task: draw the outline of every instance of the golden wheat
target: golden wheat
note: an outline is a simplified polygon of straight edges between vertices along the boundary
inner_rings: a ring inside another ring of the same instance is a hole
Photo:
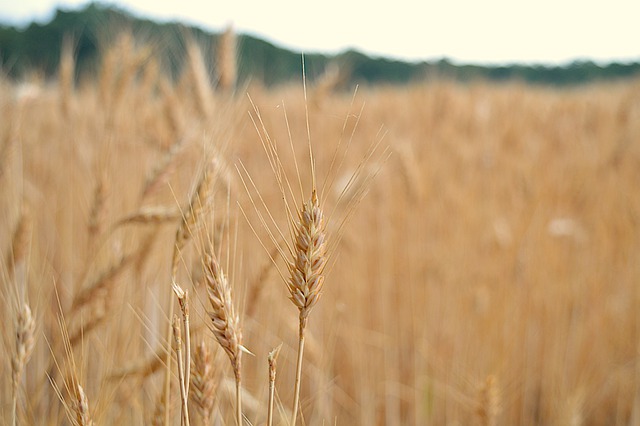
[[[7,259],[5,261],[5,265],[7,266],[9,275],[13,274],[17,266],[24,265],[26,262],[33,230],[32,217],[28,207],[23,205],[21,215],[13,233],[11,248],[7,255]]]
[[[211,92],[210,77],[199,45],[192,39],[187,41],[186,49],[189,67],[190,80],[194,86],[194,92],[197,108],[202,117],[209,118],[213,111],[213,96]]]
[[[214,358],[211,351],[204,341],[201,339],[195,348],[193,360],[192,376],[191,381],[193,390],[191,397],[202,418],[202,424],[207,425],[211,423],[214,405],[216,398],[216,393],[219,385],[216,367],[214,363]]]
[[[217,53],[218,82],[220,89],[226,92],[231,92],[234,90],[237,77],[236,50],[236,37],[232,25],[229,25],[222,34],[219,39],[216,53]]]
[[[480,425],[485,426],[494,426],[498,424],[498,418],[501,408],[501,396],[496,377],[492,375],[489,375],[480,389],[479,392],[476,411]]]
[[[231,288],[225,275],[216,259],[212,253],[206,253],[203,262],[208,297],[212,310],[209,314],[212,324],[212,330],[216,339],[229,358],[236,380],[236,420],[238,425],[242,425],[241,388],[242,331],[239,318],[235,311],[231,294]]]
[[[23,371],[31,356],[35,345],[35,332],[36,324],[28,305],[25,303],[17,313],[15,329],[15,350],[11,362],[12,391],[13,397],[12,405],[13,409],[12,419],[14,425],[17,424],[17,411],[18,395]]]
[[[178,424],[186,411],[192,421],[270,423],[287,422],[294,398],[306,424],[635,424],[640,413],[637,320],[638,181],[640,92],[637,80],[563,89],[439,81],[402,87],[361,87],[356,96],[336,89],[312,96],[308,106],[297,84],[269,89],[250,84],[251,101],[213,93],[206,65],[200,78],[186,66],[179,82],[144,62],[150,51],[137,41],[116,41],[115,47],[104,51],[98,81],[83,78],[70,85],[70,63],[47,85],[37,74],[18,84],[2,78],[0,137],[2,148],[0,188],[2,313],[5,326],[0,367],[1,424],[134,424]],[[226,270],[234,279],[232,315],[226,314],[237,335],[211,319],[201,246],[212,239],[216,251],[228,246]],[[245,341],[257,357],[243,360],[241,386],[221,376],[229,351],[193,348],[193,357],[187,355],[187,337],[206,327],[213,329],[238,361]],[[368,171],[357,148],[383,136],[396,154],[370,186],[349,178],[352,170]],[[311,173],[302,154],[286,148],[312,135],[317,170],[334,170],[316,194],[285,179],[290,175],[308,183]],[[250,171],[262,211],[244,211],[247,220],[237,220],[236,210],[251,204],[248,194],[235,190],[222,165],[241,161],[240,169]],[[174,349],[170,346],[172,309],[180,309],[182,381],[189,405],[181,411]],[[186,328],[176,293],[166,284],[180,283],[190,298],[190,324]],[[367,192],[356,220],[342,228],[343,206]],[[274,144],[265,161],[246,111],[253,109],[264,142]],[[261,361],[282,340],[275,381]],[[205,162],[212,184],[192,191],[192,175]],[[301,314],[306,322],[304,364],[296,352]],[[343,157],[334,155],[335,140],[354,147]],[[212,202],[217,184],[228,189],[223,203]],[[59,377],[67,378],[64,401],[56,396]],[[63,313],[70,329],[61,336],[56,324]],[[279,273],[286,285],[274,285],[271,274]],[[349,112],[361,99],[366,108],[355,114]],[[479,390],[472,384],[489,371]],[[254,224],[271,224],[272,235]],[[164,392],[163,371],[173,395]],[[28,322],[24,301],[34,313]],[[267,252],[274,261],[262,267]],[[287,310],[287,295],[297,308]]]
[[[90,412],[89,406],[88,399],[81,385],[77,383],[75,384],[74,393],[73,409],[76,415],[75,419],[78,426],[93,426],[94,424]]]

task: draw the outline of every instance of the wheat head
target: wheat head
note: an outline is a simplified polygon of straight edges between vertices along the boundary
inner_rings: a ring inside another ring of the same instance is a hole
[[[205,254],[205,278],[208,296],[212,309],[209,315],[212,321],[212,329],[217,341],[226,352],[231,362],[234,372],[239,375],[239,370],[241,355],[242,334],[240,328],[239,317],[236,313],[232,301],[231,290],[228,281],[217,260],[211,254]]]
[[[324,215],[319,203],[315,189],[310,200],[304,204],[299,215],[299,221],[296,225],[294,239],[294,253],[295,259],[289,263],[290,279],[287,283],[290,294],[290,299],[300,311],[300,321],[302,328],[305,325],[309,314],[321,295],[324,282],[324,269],[326,265],[326,237]]]
[[[195,348],[193,361],[191,382],[192,386],[191,398],[201,416],[204,424],[210,424],[210,420],[213,413],[214,404],[218,383],[216,376],[216,370],[214,366],[212,352],[202,339]]]

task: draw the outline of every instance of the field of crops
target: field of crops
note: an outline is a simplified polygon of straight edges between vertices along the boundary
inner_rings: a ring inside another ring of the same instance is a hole
[[[236,424],[238,376],[244,424],[269,424],[269,353],[278,346],[272,424],[288,424],[292,419],[302,311],[306,321],[297,424],[376,425],[624,425],[640,423],[640,82],[632,81],[559,89],[520,85],[456,84],[445,80],[407,86],[332,90],[331,85],[294,83],[269,90],[253,85],[229,89],[222,79],[216,89],[195,48],[180,80],[168,80],[145,50],[122,43],[106,54],[95,81],[73,82],[73,60],[62,61],[58,81],[0,82],[0,266],[2,331],[0,423],[7,424],[186,424],[223,424]],[[312,257],[307,271],[321,276],[299,302],[295,271],[304,272],[300,252]],[[188,292],[190,325],[186,334],[178,298],[181,289]],[[171,326],[173,313],[182,342],[176,344]],[[301,227],[309,229],[311,243],[301,241]]]

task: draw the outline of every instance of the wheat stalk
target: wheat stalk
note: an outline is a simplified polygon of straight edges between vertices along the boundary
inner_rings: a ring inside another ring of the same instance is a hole
[[[287,284],[290,295],[290,299],[299,310],[299,342],[295,384],[292,426],[296,424],[297,413],[298,409],[306,326],[309,314],[321,295],[324,282],[324,270],[326,263],[326,240],[324,216],[314,189],[310,200],[304,204],[298,216],[298,222],[295,226],[294,243],[294,260],[289,262],[290,279]]]
[[[153,374],[163,366],[162,358],[166,353],[166,349],[164,346],[160,346],[150,357],[136,361],[131,364],[118,369],[111,373],[109,377],[111,379],[121,380],[128,377],[137,376],[144,378]]]
[[[74,86],[75,62],[73,48],[73,41],[71,38],[65,37],[63,41],[60,57],[59,74],[59,81],[61,110],[65,119],[69,118],[72,111],[72,106],[71,104]]]
[[[174,339],[175,349],[178,367],[178,375],[181,398],[182,421],[184,426],[189,426],[188,403],[188,399],[186,385],[186,381],[184,366],[184,362],[182,354],[182,345],[183,345],[179,323],[177,315],[174,315],[172,321],[172,327]]]
[[[184,146],[184,139],[177,139],[169,148],[158,163],[152,170],[146,179],[141,194],[141,199],[143,200],[150,195],[157,191],[161,185],[165,183],[175,167],[175,159],[183,148]]]
[[[78,322],[79,325],[75,331],[68,336],[70,346],[75,347],[86,335],[104,322],[108,313],[113,305],[113,300],[112,295],[114,286],[118,278],[134,258],[135,254],[129,254],[119,258],[107,269],[102,272],[88,285],[84,287],[74,295],[69,312],[75,318],[81,318],[80,314],[88,314],[86,320]]]
[[[239,318],[234,309],[230,287],[226,277],[216,258],[211,253],[206,253],[203,259],[208,298],[213,311],[209,313],[212,323],[212,330],[216,339],[228,356],[235,375],[236,385],[236,418],[238,426],[242,424],[241,377],[242,335]]]
[[[187,211],[183,214],[181,222],[176,234],[172,259],[171,278],[172,286],[176,281],[177,273],[181,252],[187,241],[191,238],[200,219],[209,204],[215,175],[209,168],[205,166],[197,187],[190,200]],[[166,359],[165,382],[165,400],[170,401],[170,383],[171,357],[169,352]],[[170,303],[169,314],[169,318],[173,317],[174,309],[174,303]],[[168,426],[169,420],[169,416],[168,407],[165,410],[165,425]],[[172,330],[170,326],[167,331],[167,341],[170,341]]]
[[[141,50],[136,47],[135,38],[130,31],[121,36],[117,47],[119,51],[119,62],[120,66],[117,81],[113,88],[112,109],[110,112],[114,113],[119,110],[125,98],[130,92],[129,90],[141,66],[147,58],[148,54],[145,50]]]
[[[173,283],[173,289],[178,299],[183,321],[185,340],[185,356],[184,363],[185,367],[184,386],[187,399],[188,398],[190,382],[191,348],[190,333],[189,304],[188,291],[183,290],[181,286],[176,283]]]
[[[121,58],[121,52],[113,45],[108,48],[102,55],[101,61],[101,65],[98,79],[100,104],[104,106],[108,109],[110,107],[113,95],[113,86],[114,80],[117,74],[119,61]]]
[[[345,70],[340,68],[340,66],[336,63],[329,63],[321,75],[317,79],[310,95],[313,105],[320,107],[322,106],[326,98],[334,92],[337,86],[345,80],[346,74]]]
[[[221,90],[228,92],[232,92],[236,83],[237,75],[236,52],[236,37],[232,25],[229,25],[221,36],[218,43],[217,52],[218,83]]]
[[[76,312],[90,302],[96,299],[106,299],[111,287],[115,280],[123,271],[133,258],[133,255],[128,255],[120,258],[106,270],[97,276],[95,280],[78,292],[74,297],[71,308],[71,312]]]
[[[295,199],[290,182],[283,169],[275,142],[269,137],[257,107],[253,105],[258,120],[253,122],[261,135],[261,141],[284,202],[286,211],[289,216],[292,242],[286,245],[286,251],[278,243],[278,236],[284,236],[275,222],[249,174],[246,178],[258,193],[258,197],[274,224],[275,230],[270,229],[258,208],[254,199],[249,195],[252,203],[258,212],[262,223],[281,255],[286,260],[289,274],[289,279],[280,273],[289,291],[289,298],[299,311],[299,336],[292,420],[291,424],[295,426],[298,412],[306,327],[309,314],[321,296],[324,282],[324,271],[327,261],[326,233],[324,215],[317,193],[315,161],[310,138],[308,110],[306,112],[309,161],[311,172],[311,197],[296,213],[296,218],[288,199]],[[301,193],[303,193],[300,172],[294,156],[294,164]],[[306,102],[306,83],[303,60],[303,83]],[[243,179],[243,183],[248,192],[247,182]],[[296,154],[291,140],[292,153]],[[258,123],[262,130],[258,129]]]
[[[213,110],[211,87],[207,69],[200,47],[193,39],[189,39],[186,44],[189,69],[190,76],[194,85],[196,104],[199,111],[202,117],[206,118],[210,117]]]
[[[87,335],[97,327],[102,324],[107,317],[107,313],[111,307],[111,299],[106,294],[104,297],[100,297],[91,307],[88,311],[88,319],[78,323],[80,324],[74,332],[69,335],[69,344],[74,347],[83,340],[86,335]]]
[[[277,359],[279,352],[281,348],[282,344],[272,350],[268,355],[269,377],[269,398],[268,405],[267,426],[272,426],[273,422],[273,407],[275,392],[275,386]]]
[[[57,372],[62,376],[67,378],[63,380],[66,391],[67,399],[63,395],[63,390],[58,386],[50,368],[47,374],[48,379],[61,403],[63,404],[67,417],[72,424],[78,426],[93,426],[94,423],[91,417],[88,399],[78,379],[78,367],[75,360],[73,348],[74,343],[69,338],[68,329],[63,315],[58,316],[58,325],[62,334],[62,342],[67,360],[67,368],[63,370],[54,355],[52,362],[55,365]],[[61,311],[62,309],[58,299],[58,306]]]
[[[172,281],[175,282],[181,251],[192,236],[200,219],[203,215],[207,208],[211,199],[213,185],[215,181],[215,172],[206,166],[196,188],[191,198],[187,209],[184,213],[179,227],[176,234],[172,264]]]
[[[137,211],[123,217],[114,224],[114,228],[122,225],[131,224],[163,224],[163,223],[175,221],[181,217],[179,213],[176,209],[159,206],[152,206],[150,207],[144,207]]]
[[[166,122],[169,129],[167,139],[172,142],[172,148],[178,141],[182,141],[181,137],[183,132],[183,128],[185,124],[185,117],[184,108],[181,97],[177,94],[175,89],[167,78],[162,78],[159,83],[159,91],[161,92],[163,101],[162,110],[163,121]],[[146,189],[144,193],[148,192]]]

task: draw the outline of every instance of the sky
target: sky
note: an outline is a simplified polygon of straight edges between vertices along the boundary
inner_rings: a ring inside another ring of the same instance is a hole
[[[217,32],[232,23],[237,33],[249,34],[263,38],[282,47],[301,52],[334,54],[352,47],[371,55],[411,61],[432,60],[446,57],[456,62],[480,64],[518,63],[559,64],[586,59],[604,63],[615,61],[640,61],[640,0],[581,1],[575,0],[542,0],[534,1],[504,0],[455,0],[447,1],[389,0],[381,2],[354,0],[324,0],[320,1],[288,0],[235,0],[220,1],[182,0],[178,1],[146,0],[117,0],[106,2],[117,5],[138,16],[161,20],[177,20]],[[56,7],[71,9],[81,7],[87,0],[0,0],[0,23],[23,24],[36,20],[41,23],[50,19]]]

